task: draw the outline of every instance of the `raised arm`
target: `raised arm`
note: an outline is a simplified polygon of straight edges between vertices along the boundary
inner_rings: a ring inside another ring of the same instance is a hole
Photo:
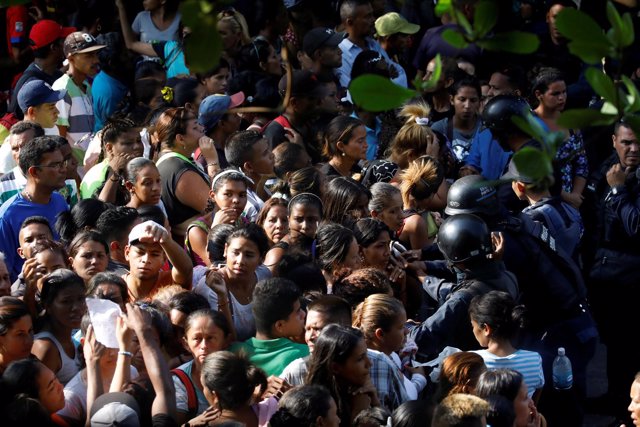
[[[139,54],[149,56],[158,56],[150,43],[140,42],[136,36],[132,29],[126,13],[126,9],[122,0],[116,0],[116,5],[118,9],[119,18],[122,32],[126,47],[131,50]]]

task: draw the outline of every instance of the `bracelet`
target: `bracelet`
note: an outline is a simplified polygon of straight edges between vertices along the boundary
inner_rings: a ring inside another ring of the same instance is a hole
[[[111,182],[116,182],[120,181],[121,178],[120,175],[114,173],[109,179]],[[115,177],[116,179],[114,180],[113,178]]]
[[[120,351],[119,350],[118,355],[122,355],[130,357],[133,357],[133,353],[132,353],[128,351]]]
[[[206,164],[208,165],[206,166],[217,166],[220,164],[217,162],[211,162]]]

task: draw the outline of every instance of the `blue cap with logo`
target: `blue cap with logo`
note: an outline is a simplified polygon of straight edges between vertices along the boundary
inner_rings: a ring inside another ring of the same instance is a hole
[[[24,84],[20,89],[17,98],[18,104],[25,115],[28,107],[36,106],[47,103],[54,103],[62,99],[66,94],[66,90],[53,90],[49,84],[42,80],[35,79]]]
[[[198,123],[204,127],[205,133],[209,133],[229,109],[234,108],[242,104],[245,100],[245,96],[243,92],[239,92],[232,95],[218,95],[218,94],[207,96],[201,103],[199,107]]]

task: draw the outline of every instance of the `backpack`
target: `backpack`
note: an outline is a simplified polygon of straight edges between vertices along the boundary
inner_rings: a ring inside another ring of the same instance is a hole
[[[198,415],[198,400],[195,387],[190,377],[182,369],[176,368],[171,370],[172,374],[178,377],[178,378],[182,383],[185,387],[187,395],[187,400],[188,418],[191,419]]]

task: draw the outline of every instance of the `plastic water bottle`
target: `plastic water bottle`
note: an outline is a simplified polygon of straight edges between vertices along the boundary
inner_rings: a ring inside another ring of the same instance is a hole
[[[556,390],[567,390],[572,388],[573,382],[572,366],[570,360],[565,354],[565,349],[561,346],[558,350],[558,354],[553,363],[552,367],[553,385]]]

